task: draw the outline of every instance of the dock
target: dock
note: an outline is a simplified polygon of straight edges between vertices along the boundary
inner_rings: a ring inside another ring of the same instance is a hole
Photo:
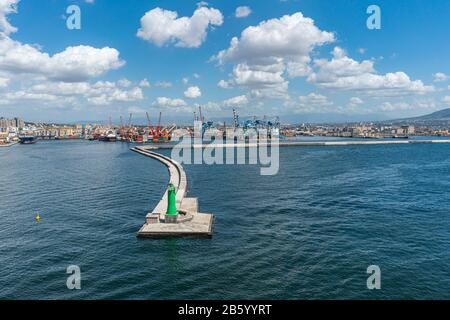
[[[182,166],[177,162],[168,157],[152,151],[150,147],[135,147],[130,150],[158,161],[163,164],[168,168],[170,178],[168,182],[176,188],[176,205],[179,215],[176,223],[170,223],[166,222],[166,214],[168,206],[168,191],[165,192],[157,206],[146,216],[145,223],[138,232],[138,238],[149,238],[158,239],[162,238],[187,237],[212,238],[214,223],[214,215],[206,213],[199,213],[199,206],[197,198],[190,198],[186,197],[188,188],[188,184],[186,174]]]

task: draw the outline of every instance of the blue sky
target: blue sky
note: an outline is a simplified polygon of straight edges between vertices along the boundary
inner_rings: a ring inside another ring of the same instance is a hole
[[[163,110],[166,119],[191,119],[193,110],[201,104],[210,118],[231,116],[231,110],[236,107],[242,115],[279,115],[286,121],[374,120],[426,114],[450,106],[449,75],[450,42],[446,39],[450,27],[450,2],[443,0],[426,1],[412,0],[383,1],[345,0],[267,0],[263,1],[221,0],[204,2],[185,0],[172,1],[120,0],[48,0],[0,0],[0,116],[20,116],[26,119],[45,121],[69,121],[115,119],[133,112],[137,118],[144,118],[146,110],[153,116]],[[369,30],[366,25],[367,9],[373,3],[381,8],[381,30]],[[74,4],[81,8],[81,30],[68,30],[66,8]]]

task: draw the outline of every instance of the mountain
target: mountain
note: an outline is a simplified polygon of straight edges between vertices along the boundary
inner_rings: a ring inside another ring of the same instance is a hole
[[[383,121],[385,122],[398,123],[412,123],[431,124],[435,124],[450,123],[450,108],[447,108],[433,113],[421,116],[408,118],[397,119],[388,121]]]

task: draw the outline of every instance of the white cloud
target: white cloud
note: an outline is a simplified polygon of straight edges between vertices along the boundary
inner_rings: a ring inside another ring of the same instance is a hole
[[[138,87],[133,87],[124,89],[123,85],[117,83],[105,81],[99,81],[93,84],[86,82],[69,83],[65,82],[41,82],[38,84],[33,85],[25,90],[21,90],[5,94],[0,96],[1,98],[6,100],[7,103],[13,101],[22,101],[33,100],[37,101],[72,102],[77,101],[82,104],[103,105],[108,105],[115,102],[129,102],[142,100],[144,98],[142,89]]]
[[[364,91],[371,95],[378,96],[398,96],[412,94],[422,94],[434,91],[434,87],[424,85],[422,81],[418,80],[412,81],[407,74],[403,72],[388,73],[383,75],[377,74],[374,68],[374,61],[370,60],[359,62],[347,57],[343,49],[336,47],[333,51],[333,57],[331,60],[319,59],[314,62],[319,71],[313,73],[308,77],[308,81],[316,84],[323,88],[343,90],[359,90]]]
[[[309,95],[305,96],[300,96],[299,99],[299,105],[302,107],[320,107],[333,105],[333,102],[329,101],[327,97],[323,95],[314,93],[310,93]]]
[[[82,45],[74,47],[68,47],[63,51],[52,56],[44,52],[33,46],[15,41],[7,37],[2,37],[0,40],[0,71],[14,75],[25,74],[44,77],[53,80],[71,82],[83,81],[95,77],[103,75],[109,71],[122,67],[124,63],[119,57],[119,52],[115,49],[107,47],[100,49]]]
[[[10,82],[10,79],[6,78],[0,77],[0,88],[4,88],[8,86]]]
[[[387,112],[394,111],[405,110],[409,110],[411,109],[411,105],[405,102],[401,102],[393,103],[389,102],[385,102],[376,108],[382,111],[389,111]]]
[[[187,98],[193,99],[198,98],[202,96],[202,93],[199,87],[195,86],[191,86],[193,87],[189,87],[184,93],[184,96]]]
[[[108,105],[114,102],[129,102],[141,100],[143,99],[143,93],[141,87],[135,87],[129,90],[121,90],[116,88],[104,90],[98,90],[100,94],[97,93],[96,95],[88,97],[87,101],[95,105]],[[103,91],[106,93],[101,93]]]
[[[5,93],[1,98],[7,101],[33,101],[50,102],[58,100],[58,96],[44,93],[35,93],[29,92],[22,90],[18,91]]]
[[[225,89],[229,89],[230,87],[228,83],[228,81],[222,80],[220,80],[217,85],[219,87]]]
[[[7,16],[12,13],[17,13],[17,6],[20,0],[0,0],[0,35],[2,34],[7,36],[8,35],[12,33],[17,31],[17,28],[12,26],[9,21],[8,22]]]
[[[272,19],[262,22],[257,26],[252,26],[245,29],[242,33],[240,38],[234,37],[231,41],[229,48],[220,52],[216,57],[220,63],[230,62],[246,62],[253,65],[265,65],[283,62],[296,62],[310,56],[309,55],[315,47],[334,41],[334,34],[323,31],[316,27],[312,19],[304,17],[300,11],[290,16],[286,15],[278,19]]]
[[[69,47],[62,51],[53,55],[44,52],[36,45],[23,44],[10,38],[8,35],[18,30],[8,22],[7,16],[12,13],[16,13],[19,0],[0,0],[0,74],[4,75],[8,75],[12,78],[16,78],[20,76],[26,76],[30,79],[36,78],[55,81],[78,82],[103,75],[109,71],[117,69],[121,67],[126,63],[119,58],[119,52],[115,49],[107,47],[99,49],[89,46],[82,45]]]
[[[165,10],[158,7],[147,12],[141,19],[141,27],[138,31],[137,36],[154,44],[160,47],[173,42],[177,47],[192,48],[198,48],[205,40],[207,36],[207,32],[210,26],[219,26],[223,24],[223,14],[217,9],[200,6],[195,11],[191,17],[182,17],[178,18],[178,13],[174,11]]]
[[[144,88],[149,88],[151,87],[150,82],[146,79],[144,79],[140,81],[139,86],[139,87]]]
[[[251,8],[247,6],[239,6],[241,7],[236,8],[235,15],[236,18],[244,18],[249,16],[252,12]]]
[[[120,80],[117,83],[120,87],[127,88],[131,86],[132,84],[133,83],[129,80],[125,78]]]
[[[443,97],[441,101],[447,106],[450,106],[450,96],[447,96]]]
[[[12,88],[7,92],[0,92],[0,100],[2,105],[12,106],[31,105],[26,102],[33,102],[32,106],[37,110],[41,107],[64,108],[69,107],[79,110],[85,106],[94,105],[109,105],[115,103],[119,104],[143,100],[144,96],[140,86],[145,87],[149,82],[142,81],[139,86],[135,85],[128,79],[122,79],[116,82],[103,81],[91,82],[94,78],[102,76],[108,72],[121,67],[126,63],[120,59],[119,51],[110,47],[96,48],[85,45],[72,46],[52,55],[46,52],[38,45],[31,45],[14,40],[9,35],[17,30],[8,22],[7,15],[16,12],[19,1],[9,0],[0,0],[0,88],[8,86]]]
[[[447,81],[450,77],[444,73],[440,72],[433,74],[434,80],[434,82],[442,82]]]
[[[364,103],[365,102],[361,99],[357,97],[352,97],[351,99],[350,97],[349,106],[351,107],[355,107]]]
[[[313,92],[305,96],[299,96],[297,100],[289,99],[284,102],[284,106],[288,108],[291,111],[295,113],[317,113],[330,112],[330,111],[334,112],[337,110],[332,110],[329,108],[335,104],[327,98],[329,97]]]
[[[163,81],[159,81],[155,83],[155,86],[159,88],[170,88],[172,87],[172,83],[171,82]]]
[[[165,97],[158,97],[154,103],[153,102],[153,106],[162,107],[183,107],[187,106],[187,104],[184,100],[180,99],[173,99]]]
[[[209,6],[209,3],[205,1],[201,1],[197,3],[197,7],[205,7]]]
[[[249,103],[249,100],[246,95],[243,95],[239,96],[233,97],[224,101],[223,104],[226,106],[236,106],[245,105]]]
[[[375,108],[375,111],[388,112],[388,113],[393,112],[399,112],[416,111],[421,110],[424,112],[431,112],[436,110],[439,108],[433,100],[428,101],[416,101],[411,103],[409,102],[385,102]]]
[[[220,87],[228,87],[238,86],[250,88],[255,95],[285,97],[287,93],[289,82],[283,77],[286,71],[290,77],[306,76],[310,71],[309,64],[311,60],[310,55],[315,48],[335,40],[333,33],[322,31],[316,27],[312,19],[305,17],[299,12],[292,15],[286,15],[278,19],[272,19],[262,22],[257,26],[252,26],[245,29],[239,38],[235,37],[231,40],[230,47],[220,52],[214,57],[220,64],[228,63],[235,63],[233,78],[225,82],[220,82]]]
[[[246,64],[237,64],[233,70],[233,78],[227,81],[222,80],[218,83],[219,87],[223,88],[242,87],[250,90],[251,95],[258,98],[284,98],[287,94],[289,82],[283,78],[283,75],[285,68],[282,64],[277,65],[259,66],[250,66]]]
[[[132,106],[127,109],[128,111],[128,113],[137,114],[143,114],[147,111],[146,110],[140,107],[136,106]]]
[[[353,97],[350,99],[350,103],[355,104],[361,104],[365,102],[361,99],[357,97]]]

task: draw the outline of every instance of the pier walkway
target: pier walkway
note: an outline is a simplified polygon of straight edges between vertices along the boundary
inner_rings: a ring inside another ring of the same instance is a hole
[[[177,209],[180,214],[179,219],[179,223],[165,223],[164,219],[168,204],[168,191],[165,192],[162,198],[153,211],[147,214],[146,218],[146,222],[138,232],[138,237],[145,238],[155,238],[178,237],[190,236],[203,237],[212,237],[214,219],[213,215],[198,212],[198,198],[186,198],[188,185],[186,174],[182,166],[177,162],[168,157],[162,155],[151,151],[149,147],[136,147],[131,149],[133,151],[158,161],[164,164],[168,168],[170,177],[169,183],[173,184],[177,191],[176,197]]]
[[[360,140],[338,141],[288,141],[282,140],[275,144],[280,147],[285,147],[330,146],[345,146],[368,145],[397,145],[420,144],[445,144],[450,143],[450,139],[435,140]],[[204,148],[249,148],[262,147],[266,146],[270,147],[271,143],[239,142],[237,143],[222,143],[194,144],[190,145],[193,149]],[[187,145],[160,144],[162,145],[156,145],[145,147],[149,150],[185,148]]]

